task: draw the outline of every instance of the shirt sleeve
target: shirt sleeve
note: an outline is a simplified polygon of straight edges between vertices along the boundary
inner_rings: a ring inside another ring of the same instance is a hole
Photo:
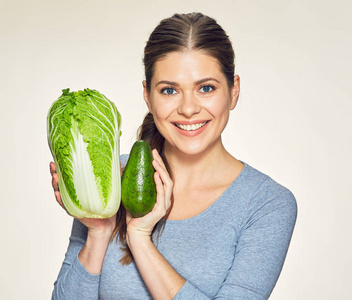
[[[176,300],[190,299],[201,300],[211,299],[226,300],[232,299],[237,300],[263,300],[268,299],[277,281],[283,266],[288,249],[295,224],[297,215],[297,206],[295,198],[289,190],[285,189],[271,195],[266,195],[265,201],[259,202],[254,201],[248,204],[248,212],[244,217],[242,221],[241,230],[238,240],[235,256],[232,266],[227,276],[215,297],[210,297],[201,292],[195,285],[187,281],[174,298]]]
[[[68,248],[60,271],[57,279],[54,284],[54,289],[52,295],[52,300],[64,300],[77,299],[94,300],[98,298],[100,275],[91,274],[83,267],[78,258],[78,254],[82,248],[87,238],[87,228],[81,223],[78,220],[74,219]]]

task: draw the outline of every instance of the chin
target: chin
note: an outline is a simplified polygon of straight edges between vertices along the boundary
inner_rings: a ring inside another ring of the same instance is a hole
[[[204,145],[198,144],[195,144],[191,145],[182,145],[181,147],[177,147],[177,148],[182,154],[191,156],[200,155],[208,150],[210,150],[210,147],[205,147]]]

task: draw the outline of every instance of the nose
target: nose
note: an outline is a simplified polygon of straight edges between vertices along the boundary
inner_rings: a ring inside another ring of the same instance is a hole
[[[188,118],[192,117],[194,114],[198,114],[201,110],[201,106],[196,97],[190,92],[185,92],[180,100],[180,102],[177,111],[180,115],[184,115]]]

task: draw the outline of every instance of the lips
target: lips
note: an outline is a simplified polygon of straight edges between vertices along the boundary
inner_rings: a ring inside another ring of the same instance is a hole
[[[202,133],[207,127],[210,122],[210,120],[197,120],[193,121],[189,121],[173,122],[173,124],[179,133],[187,137],[193,137],[198,135]]]
[[[182,130],[189,131],[194,131],[199,129],[209,122],[210,121],[203,121],[205,122],[201,122],[190,124],[188,124],[174,123],[175,126]]]

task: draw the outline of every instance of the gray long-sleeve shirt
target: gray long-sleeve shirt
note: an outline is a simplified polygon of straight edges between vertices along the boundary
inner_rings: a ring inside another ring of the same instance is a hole
[[[244,163],[245,167],[240,174],[221,196],[207,209],[198,215],[188,219],[175,221],[167,220],[165,229],[155,246],[180,275],[185,278],[186,282],[174,299],[196,300],[215,299],[268,299],[277,281],[284,262],[297,216],[296,200],[290,191],[259,171]],[[110,244],[107,250],[101,274],[93,275],[86,271],[78,259],[78,254],[86,240],[87,228],[78,221],[74,220],[68,249],[53,291],[52,299],[100,299],[104,300],[119,299],[152,299],[134,263],[123,267],[118,260],[123,256],[119,244],[115,241]],[[122,167],[127,163],[128,155],[121,155]]]

